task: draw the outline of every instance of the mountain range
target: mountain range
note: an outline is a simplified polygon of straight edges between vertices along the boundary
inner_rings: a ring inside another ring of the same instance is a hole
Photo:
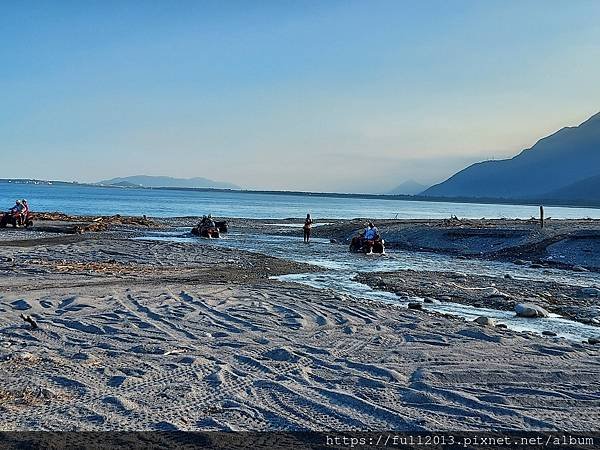
[[[242,189],[234,184],[226,182],[216,181],[201,177],[189,178],[178,178],[163,176],[136,175],[136,176],[119,177],[98,182],[97,184],[111,186],[134,187],[171,188],[204,188],[227,189]]]
[[[535,145],[510,159],[487,161],[474,164],[462,170],[443,182],[427,189],[420,195],[434,197],[455,197],[522,200],[531,199],[545,199],[600,201],[600,112],[576,127],[566,127],[549,136],[539,140]]]

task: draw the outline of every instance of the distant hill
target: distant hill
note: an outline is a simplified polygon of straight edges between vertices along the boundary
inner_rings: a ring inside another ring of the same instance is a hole
[[[146,187],[152,187],[156,188],[161,187],[186,188],[206,188],[229,189],[240,189],[240,187],[232,183],[216,181],[201,177],[189,178],[178,178],[163,176],[155,176],[139,175],[137,176],[120,177],[98,182],[97,184],[114,186],[131,187],[135,186]]]
[[[600,175],[590,177],[566,186],[555,191],[550,192],[544,195],[544,198],[555,200],[574,200],[581,201],[597,199],[600,197]]]
[[[413,180],[409,180],[402,183],[394,189],[390,190],[387,194],[392,195],[414,195],[419,194],[427,189],[428,186],[424,185]]]
[[[511,159],[481,162],[472,165],[454,175],[447,180],[426,190],[422,195],[436,197],[501,198],[508,199],[549,198],[557,193],[565,196],[564,200],[570,200],[569,192],[585,192],[576,184],[600,174],[600,112],[577,127],[568,127],[540,140],[532,147],[523,151]],[[600,200],[600,190],[587,191],[586,195],[591,196],[588,200]]]
[[[134,187],[141,187],[141,185],[132,183],[127,181],[119,181],[121,182],[117,182],[111,183],[109,184],[110,186],[121,187],[125,187],[129,188]],[[100,183],[103,184],[107,184],[109,183]]]

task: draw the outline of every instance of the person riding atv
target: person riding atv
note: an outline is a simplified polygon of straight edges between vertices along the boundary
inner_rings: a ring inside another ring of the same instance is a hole
[[[0,217],[0,228],[4,228],[9,225],[12,225],[14,227],[19,227],[23,226],[27,228],[33,225],[33,221],[32,218],[27,201],[28,200],[22,199],[24,200],[16,200],[15,205],[7,212],[3,213]]]
[[[192,229],[191,233],[197,236],[208,238],[219,238],[221,232],[227,232],[227,221],[214,221],[210,214],[207,216],[203,216],[201,220],[197,226]]]
[[[376,253],[381,254],[385,253],[384,241],[379,234],[379,232],[372,222],[369,222],[363,233],[353,237],[350,246],[350,251],[355,252],[363,252],[366,254]]]

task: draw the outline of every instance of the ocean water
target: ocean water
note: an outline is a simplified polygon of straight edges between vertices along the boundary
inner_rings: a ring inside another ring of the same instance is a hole
[[[364,218],[447,218],[453,215],[463,218],[530,218],[539,214],[538,206],[411,201],[390,199],[336,198],[313,195],[283,195],[255,193],[136,189],[128,189],[87,186],[43,185],[0,183],[0,210],[9,209],[17,198],[27,198],[32,211],[60,211],[68,214],[91,215],[145,215],[152,217],[197,216],[210,213],[218,217],[275,218],[302,218],[309,212],[316,218],[346,219],[359,217]],[[545,207],[545,217],[562,218],[600,218],[600,208]]]

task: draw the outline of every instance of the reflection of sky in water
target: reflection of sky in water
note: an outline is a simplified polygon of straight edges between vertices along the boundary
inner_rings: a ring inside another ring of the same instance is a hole
[[[431,253],[421,253],[402,251],[390,251],[384,256],[349,253],[346,245],[332,244],[326,239],[313,239],[310,244],[304,244],[299,230],[299,236],[288,236],[249,234],[232,231],[220,239],[200,241],[204,245],[213,245],[266,254],[284,259],[316,265],[330,271],[320,273],[284,275],[278,279],[297,282],[319,288],[326,288],[359,298],[404,304],[395,294],[374,290],[363,284],[351,280],[357,272],[388,271],[411,269],[418,271],[453,271],[472,274],[500,277],[507,273],[516,278],[546,281],[554,281],[577,286],[600,285],[600,275],[595,273],[580,273],[555,269],[544,271],[502,262],[471,259],[458,259],[448,256]],[[482,315],[494,318],[515,330],[540,332],[545,330],[552,331],[561,336],[576,340],[600,334],[599,328],[563,319],[557,316],[543,319],[525,319],[515,317],[514,312],[472,307],[454,303],[446,302],[438,304],[425,304],[424,308],[467,318],[471,320]],[[199,242],[198,238],[190,236],[187,228],[164,232],[152,232],[142,239],[182,242]]]

